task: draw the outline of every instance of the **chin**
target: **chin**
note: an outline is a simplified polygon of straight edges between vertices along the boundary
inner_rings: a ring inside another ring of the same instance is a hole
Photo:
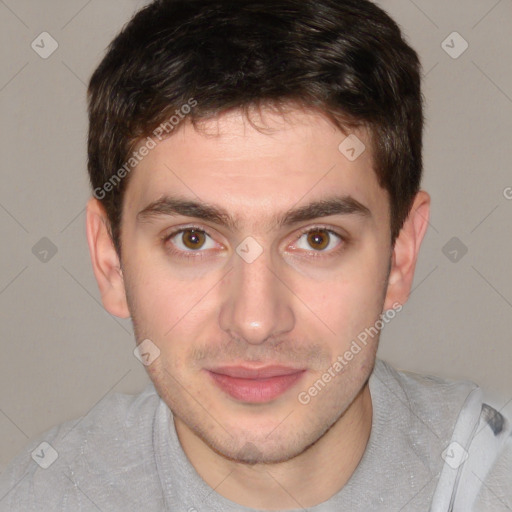
[[[227,447],[211,446],[212,449],[225,458],[234,462],[248,465],[265,464],[275,464],[285,462],[292,459],[304,451],[305,447],[287,446],[277,446],[273,443],[263,442],[259,443],[256,439],[254,442],[248,441],[244,444],[240,443],[237,447]]]
[[[288,432],[279,434],[276,429],[268,434],[259,428],[251,431],[243,431],[233,432],[233,437],[212,438],[211,432],[195,432],[214,452],[225,458],[235,462],[249,465],[262,464],[275,464],[288,461],[300,455],[319,440],[328,429],[323,429],[319,431],[301,431],[289,426]]]

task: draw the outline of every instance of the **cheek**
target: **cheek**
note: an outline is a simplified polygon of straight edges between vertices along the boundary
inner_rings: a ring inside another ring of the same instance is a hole
[[[136,273],[130,281],[129,305],[136,328],[137,339],[149,338],[157,345],[162,353],[173,362],[173,366],[183,363],[188,352],[193,349],[195,340],[212,332],[216,323],[215,313],[218,309],[219,299],[214,283],[220,279],[212,274],[211,278],[195,279],[179,279],[169,274],[169,269],[160,270],[146,261],[144,268]]]
[[[343,346],[366,328],[374,324],[382,312],[385,289],[384,279],[386,274],[386,268],[381,254],[375,247],[370,250],[362,251],[335,272],[331,273],[329,278],[315,281],[314,279],[297,279],[292,288],[298,291],[298,296],[307,298],[305,302],[331,330],[338,345]]]
[[[138,336],[143,336],[152,339],[162,339],[184,313],[185,299],[183,286],[177,285],[166,278],[148,260],[138,266],[135,272],[130,272],[128,266],[125,275],[125,282],[127,286],[127,296],[132,317],[138,328]]]

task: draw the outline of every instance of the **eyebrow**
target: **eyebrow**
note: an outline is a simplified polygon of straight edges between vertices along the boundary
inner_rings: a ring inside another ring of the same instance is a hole
[[[138,222],[144,222],[162,216],[185,216],[209,221],[228,228],[232,231],[239,231],[240,224],[239,219],[231,216],[226,210],[221,207],[207,203],[194,201],[186,198],[171,196],[165,196],[147,205],[136,216]],[[273,228],[278,228],[323,217],[335,215],[355,215],[365,218],[372,218],[371,210],[351,196],[346,195],[325,198],[271,217],[269,225]]]

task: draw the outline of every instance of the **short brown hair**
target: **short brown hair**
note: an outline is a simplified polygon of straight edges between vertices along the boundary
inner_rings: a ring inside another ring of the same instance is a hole
[[[324,112],[339,128],[364,126],[370,135],[376,173],[380,186],[389,193],[392,244],[398,236],[420,186],[422,171],[423,100],[420,88],[420,64],[417,54],[405,41],[397,24],[379,7],[367,0],[156,0],[137,12],[111,43],[105,56],[91,78],[88,90],[89,121],[88,154],[88,170],[92,187],[106,209],[112,241],[121,256],[120,231],[124,191],[129,180],[126,164],[135,146],[193,100],[195,105],[187,114],[187,119],[194,123],[232,109],[241,109],[246,113],[250,107],[265,105],[277,106],[292,102]],[[115,176],[123,167],[122,180]]]

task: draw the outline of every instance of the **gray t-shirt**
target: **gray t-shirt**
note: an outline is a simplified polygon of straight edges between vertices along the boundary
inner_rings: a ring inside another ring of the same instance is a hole
[[[475,511],[512,511],[512,442],[510,421],[482,401],[482,390],[469,381],[454,382],[397,370],[378,358],[369,382],[373,408],[373,418],[370,438],[360,463],[346,485],[328,500],[307,510],[311,512],[328,512],[346,510],[353,512],[394,511],[469,512],[473,501]],[[137,396],[115,393],[104,398],[84,417],[52,428],[15,458],[0,477],[0,511],[18,512],[98,511],[255,512],[223,497],[203,481],[188,460],[177,438],[171,411],[160,398],[151,383]],[[342,460],[344,453],[333,453],[332,464]]]

